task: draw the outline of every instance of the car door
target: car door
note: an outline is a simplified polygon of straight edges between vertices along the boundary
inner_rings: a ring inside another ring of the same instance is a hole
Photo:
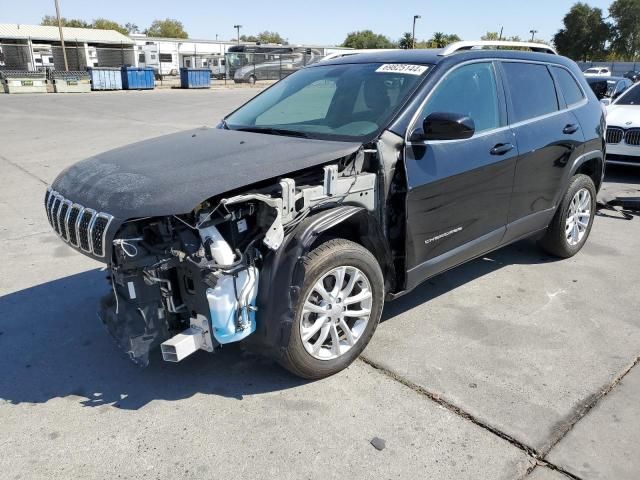
[[[461,140],[425,141],[408,141],[405,148],[405,163],[408,187],[406,202],[407,281],[410,288],[424,279],[498,246],[505,230],[517,152],[513,135],[506,125],[506,112],[504,92],[494,62],[485,60],[453,67],[434,88],[417,114],[409,131],[409,138],[429,114],[440,112],[467,115],[475,122],[475,132],[472,138]]]
[[[571,168],[574,160],[583,152],[584,137],[579,121],[572,110],[587,102],[586,97],[569,71],[561,67],[553,67],[540,63],[504,61],[500,65],[504,73],[504,81],[507,94],[510,125],[514,133],[519,155],[515,172],[513,190],[509,212],[509,231],[506,241],[547,226],[554,213],[559,200],[567,167]],[[561,91],[557,90],[554,74],[560,85],[566,85],[569,106]]]

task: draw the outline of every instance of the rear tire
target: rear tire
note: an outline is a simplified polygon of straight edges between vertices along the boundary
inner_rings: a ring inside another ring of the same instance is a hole
[[[540,246],[547,252],[561,258],[570,258],[580,251],[589,236],[593,223],[596,207],[596,190],[592,179],[584,174],[578,174],[573,177],[559,207],[544,236],[540,242]]]
[[[346,368],[359,356],[370,340],[378,324],[384,304],[384,281],[381,269],[375,257],[367,250],[355,242],[342,239],[332,239],[316,247],[303,260],[304,278],[288,344],[280,361],[281,365],[296,375],[308,379],[318,379],[332,375]]]

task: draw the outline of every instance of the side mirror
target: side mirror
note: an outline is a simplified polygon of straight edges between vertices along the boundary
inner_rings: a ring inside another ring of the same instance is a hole
[[[475,125],[473,120],[469,117],[463,114],[439,112],[434,112],[425,118],[423,122],[422,129],[416,129],[411,136],[411,141],[448,140],[458,140],[471,138],[475,132]]]
[[[605,106],[607,106],[611,105],[612,101],[610,98],[604,98],[599,101]]]

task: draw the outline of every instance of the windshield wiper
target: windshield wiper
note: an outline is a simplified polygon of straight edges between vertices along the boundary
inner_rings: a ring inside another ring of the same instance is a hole
[[[310,138],[310,136],[306,133],[298,131],[268,127],[237,127],[233,129],[235,130],[249,132],[276,135],[288,136],[304,138]]]

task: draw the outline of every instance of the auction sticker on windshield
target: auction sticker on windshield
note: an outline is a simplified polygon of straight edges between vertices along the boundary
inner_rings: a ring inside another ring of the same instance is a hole
[[[421,75],[428,70],[428,67],[423,65],[405,64],[384,64],[379,67],[375,72],[382,73],[400,73],[414,75]]]

